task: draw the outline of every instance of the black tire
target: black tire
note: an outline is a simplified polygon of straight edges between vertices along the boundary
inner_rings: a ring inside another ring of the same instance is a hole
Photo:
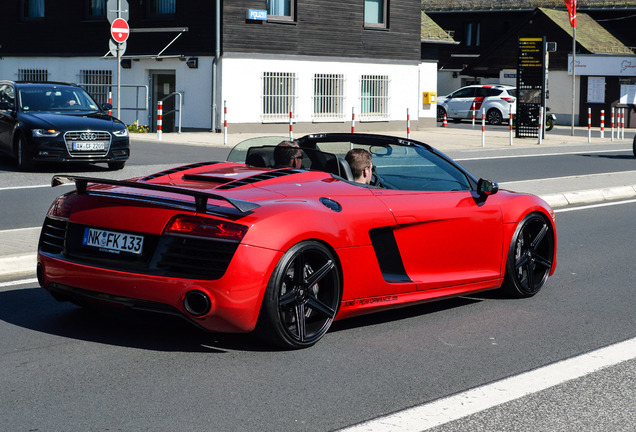
[[[486,114],[486,121],[491,125],[501,125],[503,121],[503,117],[500,111],[494,108],[491,108]]]
[[[32,171],[33,167],[32,157],[29,151],[28,146],[26,140],[22,134],[18,133],[15,139],[16,140],[17,162],[19,171]]]
[[[270,279],[264,297],[256,330],[262,337],[283,348],[304,348],[312,346],[328,331],[337,312],[341,296],[341,280],[339,268],[330,249],[320,242],[312,241],[305,241],[295,245],[286,252],[277,265]]]
[[[108,168],[111,170],[120,170],[124,168],[126,162],[124,161],[115,161],[111,162],[108,162]]]
[[[546,121],[545,130],[548,131],[552,130],[554,126],[554,122],[552,118],[549,115],[547,118],[546,116]]]
[[[537,294],[547,279],[551,269],[555,243],[555,238],[552,226],[541,213],[532,213],[525,216],[517,227],[510,245],[507,259],[505,276],[502,288],[510,295],[517,298],[530,297]]]
[[[444,119],[444,115],[446,112],[444,108],[440,106],[437,106],[437,122],[443,122]]]

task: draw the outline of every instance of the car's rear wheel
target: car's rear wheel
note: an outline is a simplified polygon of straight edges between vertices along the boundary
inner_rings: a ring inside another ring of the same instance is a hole
[[[16,145],[18,161],[18,169],[21,171],[28,171],[32,170],[33,164],[26,140],[22,134],[18,133],[16,137]]]
[[[111,162],[108,162],[108,168],[111,170],[120,170],[124,168],[126,162],[124,161],[115,161]]]
[[[539,291],[547,279],[552,268],[555,242],[555,238],[552,226],[541,213],[530,213],[518,225],[509,248],[504,281],[502,288],[511,296],[520,298],[533,296]]]
[[[286,252],[277,265],[271,277],[265,293],[257,330],[260,334],[274,344],[284,348],[304,348],[315,344],[329,329],[337,312],[341,296],[341,280],[339,268],[330,249],[322,243],[314,241],[305,241],[295,245]]]
[[[498,125],[502,124],[503,120],[503,117],[500,111],[494,108],[491,108],[486,114],[486,119],[489,124],[494,125]]]

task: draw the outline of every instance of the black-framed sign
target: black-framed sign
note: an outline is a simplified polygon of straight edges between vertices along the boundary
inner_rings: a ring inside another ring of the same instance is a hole
[[[524,37],[519,39],[517,73],[516,137],[538,137],[538,130],[540,107],[545,105],[546,53],[546,42],[545,37]]]

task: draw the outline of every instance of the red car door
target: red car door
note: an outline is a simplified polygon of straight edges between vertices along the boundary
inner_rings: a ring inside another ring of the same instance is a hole
[[[407,274],[420,290],[495,280],[501,277],[503,238],[502,215],[496,194],[478,202],[470,191],[421,192],[389,190],[375,190],[376,196],[387,205],[394,215],[397,225],[393,232]]]

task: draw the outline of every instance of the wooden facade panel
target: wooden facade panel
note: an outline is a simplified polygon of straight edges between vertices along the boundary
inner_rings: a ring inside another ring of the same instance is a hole
[[[360,0],[297,0],[296,21],[292,23],[268,22],[250,22],[245,19],[246,10],[264,8],[264,5],[252,0],[236,0],[224,5],[224,17],[223,46],[224,52],[326,56],[416,61],[420,59],[420,14],[419,1],[407,0],[394,0],[390,1],[389,20],[389,28],[385,30],[372,30],[364,27],[364,2]]]

